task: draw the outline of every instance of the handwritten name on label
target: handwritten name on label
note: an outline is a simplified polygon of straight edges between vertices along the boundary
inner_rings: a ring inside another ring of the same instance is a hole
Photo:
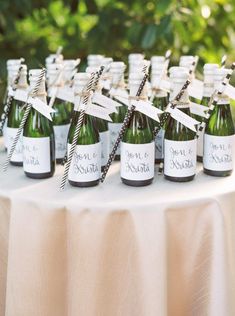
[[[164,155],[163,147],[164,143],[164,136],[165,132],[162,128],[157,135],[155,139],[155,159],[163,159]]]
[[[11,159],[12,162],[23,162],[23,138],[22,133],[17,143]],[[8,154],[13,142],[17,133],[18,129],[19,128],[13,128],[7,127],[6,130],[6,135],[8,147],[7,146],[8,152]]]
[[[223,171],[232,170],[233,168],[233,151],[234,135],[228,136],[214,136],[206,134],[204,136],[204,149],[203,164],[206,169],[210,170],[219,171]]]
[[[145,144],[130,144],[122,142],[121,145],[121,177],[125,179],[132,180],[145,180],[152,179],[154,176],[155,149],[155,143],[153,142]]]
[[[51,170],[51,165],[50,144],[50,138],[48,137],[37,138],[25,137],[23,135],[23,165],[24,171],[31,173],[43,173],[50,172]]]
[[[56,125],[52,128],[54,129],[55,141],[55,145],[56,159],[60,159],[64,158],[66,152],[67,146],[67,140],[70,124],[65,124],[67,125],[60,125],[56,126]]]
[[[69,171],[68,179],[75,182],[85,182],[94,181],[100,178],[101,166],[101,142],[89,145],[77,145],[75,152],[73,156]],[[68,154],[72,145],[68,144]]]
[[[188,141],[173,141],[165,139],[164,142],[164,174],[168,176],[175,177],[186,177],[194,175],[196,172],[196,159],[197,141],[196,139]]]
[[[113,148],[120,131],[122,124],[123,123],[108,123],[108,127],[110,132],[110,152],[111,152]],[[116,155],[120,155],[120,143],[116,152]]]
[[[105,166],[108,160],[110,151],[110,132],[108,131],[104,131],[106,132],[101,132],[99,133],[101,144],[101,166]]]

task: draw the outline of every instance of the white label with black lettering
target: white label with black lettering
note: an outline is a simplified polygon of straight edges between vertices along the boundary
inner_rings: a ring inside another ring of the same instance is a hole
[[[75,182],[87,182],[94,181],[100,178],[101,166],[101,142],[97,143],[88,145],[77,145],[75,152],[73,156],[69,171],[68,179]],[[72,145],[68,144],[68,154]]]
[[[31,137],[23,137],[23,165],[24,171],[31,173],[46,173],[51,171],[51,163],[50,142],[50,138],[48,137],[33,138]]]
[[[110,132],[108,131],[104,131],[106,132],[101,132],[99,133],[101,144],[101,166],[105,166],[107,162],[109,157],[110,147]]]
[[[175,141],[164,139],[164,174],[171,177],[187,177],[195,175],[196,171],[196,161],[197,141],[196,139],[188,141]]]
[[[155,159],[163,159],[164,155],[163,147],[164,145],[164,136],[165,132],[162,128],[157,135],[155,139]]]
[[[152,179],[154,176],[155,151],[155,143],[153,142],[145,144],[132,144],[121,142],[121,177],[128,180],[136,180],[138,181]]]
[[[65,124],[67,125],[62,125],[54,126],[55,144],[56,159],[60,159],[64,158],[66,152],[67,144],[67,138],[70,125],[71,124]]]
[[[234,135],[228,136],[214,136],[206,134],[204,136],[204,153],[203,162],[204,168],[209,169],[207,170],[221,171],[225,171],[232,170],[233,168],[233,149]]]
[[[22,137],[23,139],[22,133],[17,143],[11,159],[12,162],[23,162],[23,150]],[[5,136],[7,139],[7,145],[8,155],[11,148],[13,142],[18,130],[18,128],[13,128],[7,127]]]
[[[123,123],[108,123],[108,127],[110,132],[110,152],[111,152],[118,137],[122,124]],[[119,145],[116,152],[116,155],[120,155],[120,145]]]

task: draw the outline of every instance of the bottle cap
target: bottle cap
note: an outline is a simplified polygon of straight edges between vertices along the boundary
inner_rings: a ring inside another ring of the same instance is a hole
[[[77,66],[80,64],[81,60],[82,59],[67,59],[63,60],[64,69],[67,71],[68,70],[72,70]]]
[[[63,60],[63,56],[62,54],[56,55],[58,54],[51,54],[46,58],[45,62],[46,60],[46,66],[47,68],[48,64],[57,63],[61,63]]]
[[[219,65],[217,64],[208,63],[204,65],[203,69],[204,75],[214,75],[214,71],[219,68]]]
[[[87,85],[89,80],[91,76],[89,73],[83,72],[78,72],[80,73],[76,73],[74,77],[74,88],[75,92],[77,90],[82,91],[83,88]]]
[[[101,66],[102,62],[102,61],[104,57],[103,55],[95,54],[89,54],[87,58],[89,68],[90,67],[97,67]]]
[[[12,76],[16,76],[18,72],[20,67],[22,68],[21,71],[21,73],[19,74],[23,75],[27,75],[27,65],[23,64],[18,64],[20,65],[16,65],[12,66],[11,70],[11,74]]]
[[[97,67],[92,67],[90,66],[86,68],[86,73],[91,74],[91,73],[95,73],[95,72],[99,71],[100,67],[99,66]]]
[[[214,69],[214,80],[218,82],[219,81],[221,82],[226,76],[230,71],[229,69],[223,68],[216,68],[218,69]]]
[[[22,58],[18,59],[11,59],[7,60],[7,69],[11,68],[9,67],[20,65],[23,61],[24,63],[24,59]]]
[[[122,73],[124,72],[126,67],[124,62],[118,61],[120,62],[112,62],[110,65],[110,72],[113,73]]]
[[[37,80],[39,75],[41,75],[42,69],[30,69],[29,72],[29,80],[32,81],[33,81]],[[45,74],[42,79],[42,81],[45,80]]]
[[[160,64],[164,64],[165,62],[165,57],[163,56],[152,56],[151,59],[151,64],[153,68],[156,64],[156,66]]]
[[[138,71],[138,72],[131,73],[129,77],[129,84],[137,84],[139,83],[143,80],[144,74],[145,76],[144,72],[142,72]]]
[[[131,63],[137,60],[143,60],[144,58],[144,54],[140,53],[133,53],[129,54],[128,58],[128,62]]]

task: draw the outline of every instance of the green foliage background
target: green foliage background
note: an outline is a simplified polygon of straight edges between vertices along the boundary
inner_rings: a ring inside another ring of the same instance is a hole
[[[181,54],[199,54],[202,66],[203,62],[219,62],[221,57],[224,53],[228,54],[230,62],[235,59],[235,42],[234,19],[235,13],[234,0],[158,0],[154,1],[146,0],[33,0],[0,0],[0,79],[3,87],[6,76],[5,62],[8,58],[25,57],[29,67],[37,67],[43,63],[46,56],[51,52],[55,52],[59,45],[63,45],[65,58],[81,57],[84,63],[86,56],[90,53],[100,53],[125,61],[129,52],[144,52],[148,58],[154,54],[162,54],[170,47],[173,51],[173,63],[177,61]],[[211,14],[207,19],[202,16],[202,8],[206,5],[210,8]]]

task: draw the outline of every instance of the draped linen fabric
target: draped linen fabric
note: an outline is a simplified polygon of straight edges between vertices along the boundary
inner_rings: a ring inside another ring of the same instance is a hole
[[[216,178],[203,175],[200,165],[194,182],[188,183],[172,183],[157,175],[152,186],[139,188],[129,187],[122,184],[119,175],[119,164],[115,163],[111,169],[106,182],[96,187],[79,189],[68,186],[63,193],[59,189],[63,168],[57,165],[55,177],[39,181],[25,177],[22,168],[10,166],[8,172],[0,174],[0,315],[13,316],[195,316],[235,316],[235,211],[235,175],[225,178]],[[6,159],[6,154],[2,152],[0,156],[1,163]]]

